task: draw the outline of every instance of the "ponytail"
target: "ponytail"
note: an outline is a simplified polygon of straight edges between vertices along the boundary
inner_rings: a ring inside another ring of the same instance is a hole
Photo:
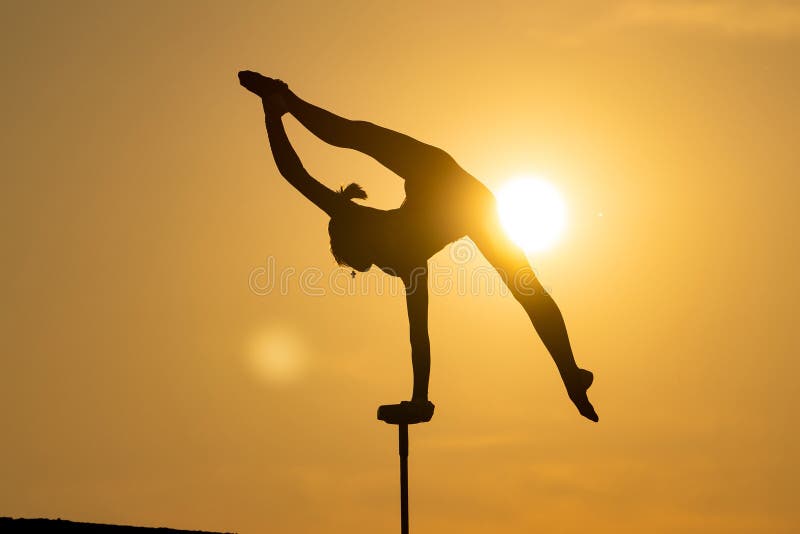
[[[338,193],[347,200],[358,199],[362,200],[367,199],[367,194],[364,190],[359,184],[355,183],[351,183],[345,187],[340,187]]]

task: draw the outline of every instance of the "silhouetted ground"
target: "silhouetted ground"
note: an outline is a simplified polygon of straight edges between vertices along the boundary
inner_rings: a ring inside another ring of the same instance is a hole
[[[74,522],[60,519],[53,520],[49,519],[18,519],[3,517],[0,521],[0,532],[27,532],[77,532],[122,534],[153,533],[166,534],[177,533],[189,533],[216,534],[204,531],[197,531],[179,530],[168,528],[155,528],[113,525]]]

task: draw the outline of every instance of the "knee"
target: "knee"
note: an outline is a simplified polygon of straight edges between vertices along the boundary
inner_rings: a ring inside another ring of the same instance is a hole
[[[512,278],[506,280],[510,290],[516,299],[522,303],[529,303],[533,304],[550,298],[548,293],[539,281],[531,267],[526,267],[516,271]]]

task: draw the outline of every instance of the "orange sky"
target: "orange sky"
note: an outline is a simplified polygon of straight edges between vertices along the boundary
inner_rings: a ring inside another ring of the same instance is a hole
[[[213,3],[179,2],[6,2],[0,9],[3,78],[2,279],[0,386],[0,515],[244,532],[386,532],[398,528],[396,430],[374,420],[376,406],[408,397],[411,381],[404,298],[370,287],[363,296],[332,295],[328,277],[339,272],[328,250],[326,217],[281,180],[270,157],[258,101],[237,85],[236,71],[249,67],[286,80],[299,95],[344,115],[380,123],[440,146],[493,189],[518,172],[542,173],[560,189],[569,207],[569,228],[556,248],[529,257],[565,315],[578,362],[596,372],[590,395],[602,419],[596,426],[576,415],[551,362],[520,307],[510,297],[453,291],[431,297],[432,397],[438,408],[432,423],[411,428],[411,523],[415,533],[453,532],[662,533],[795,532],[800,526],[796,503],[798,433],[794,429],[798,342],[793,310],[799,296],[797,239],[800,7],[794,2],[632,1],[488,5],[362,2]],[[309,171],[331,187],[357,179],[370,194],[370,205],[389,209],[402,200],[402,181],[365,156],[326,146],[287,118],[289,133]],[[273,257],[280,272],[321,268],[323,298],[303,291],[294,277],[285,292],[254,293],[247,280]],[[433,260],[467,275],[486,264],[480,256],[459,265],[447,249]]]

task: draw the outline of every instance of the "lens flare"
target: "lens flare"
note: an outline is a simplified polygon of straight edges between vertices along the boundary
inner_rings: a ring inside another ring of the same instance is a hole
[[[302,378],[307,368],[307,354],[300,335],[289,327],[276,325],[266,328],[255,333],[250,340],[248,354],[253,369],[257,376],[271,384],[285,384],[294,382]]]

